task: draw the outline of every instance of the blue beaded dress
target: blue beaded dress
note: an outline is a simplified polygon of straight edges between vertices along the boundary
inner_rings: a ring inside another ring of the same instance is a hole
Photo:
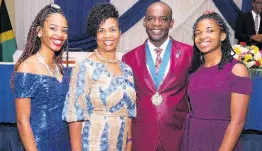
[[[14,92],[15,98],[31,98],[31,108],[30,123],[36,143],[38,151],[71,151],[70,145],[68,127],[66,123],[62,119],[62,112],[64,104],[65,97],[68,90],[68,80],[65,75],[60,83],[56,78],[49,76],[36,74],[17,72],[14,77]]]
[[[120,68],[122,72],[122,75],[115,75],[108,71],[105,65],[101,63],[92,61],[91,59],[87,58],[81,63],[74,67],[70,81],[70,87],[66,99],[63,115],[63,119],[67,121],[67,122],[82,121],[82,145],[83,151],[126,151],[126,143],[128,131],[128,119],[136,117],[136,95],[132,70],[129,66],[122,62],[120,62]]]

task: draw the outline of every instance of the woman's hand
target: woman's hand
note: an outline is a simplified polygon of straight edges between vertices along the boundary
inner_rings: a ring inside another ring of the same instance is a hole
[[[128,136],[126,142],[127,143],[126,146],[126,151],[131,151],[132,147],[132,118],[129,118],[128,123]]]
[[[131,151],[132,149],[132,140],[131,142],[127,142],[126,147],[126,151]]]
[[[204,15],[212,14],[214,12],[211,10],[207,10],[203,12],[203,16]]]

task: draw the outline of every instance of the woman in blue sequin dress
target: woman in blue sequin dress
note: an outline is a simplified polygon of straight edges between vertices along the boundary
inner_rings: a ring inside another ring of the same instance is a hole
[[[69,122],[69,126],[72,146],[72,150],[95,151],[131,151],[132,140],[131,129],[132,118],[136,117],[136,93],[134,87],[133,73],[130,67],[116,58],[116,50],[120,36],[120,32],[118,20],[118,13],[112,4],[101,4],[93,7],[89,14],[87,28],[88,33],[96,38],[97,42],[97,48],[91,56],[84,60],[74,68],[70,82],[70,87],[66,99],[63,115],[63,119]]]
[[[66,123],[61,119],[64,101],[68,87],[68,80],[66,77],[66,73],[63,69],[62,62],[62,55],[66,45],[68,25],[63,13],[59,6],[54,4],[51,4],[44,7],[37,15],[30,28],[25,49],[15,66],[15,70],[11,81],[11,85],[14,91],[16,108],[17,125],[21,139],[23,143],[25,150],[36,151],[67,151],[71,150],[70,145],[68,128]]]

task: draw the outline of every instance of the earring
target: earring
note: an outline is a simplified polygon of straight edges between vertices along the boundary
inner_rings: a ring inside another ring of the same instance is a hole
[[[41,26],[37,26],[37,35],[40,39],[41,35],[40,30]]]

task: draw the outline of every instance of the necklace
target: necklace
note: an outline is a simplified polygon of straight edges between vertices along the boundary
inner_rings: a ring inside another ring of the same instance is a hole
[[[102,61],[107,63],[114,64],[118,63],[119,60],[115,58],[116,59],[106,59],[98,53],[97,49],[93,50],[95,51],[95,54],[98,59]]]
[[[55,70],[53,71],[51,71],[49,67],[45,62],[43,57],[37,52],[37,60],[45,66],[48,72],[51,76],[56,77],[58,76],[59,70],[57,65],[54,61],[55,66]]]

